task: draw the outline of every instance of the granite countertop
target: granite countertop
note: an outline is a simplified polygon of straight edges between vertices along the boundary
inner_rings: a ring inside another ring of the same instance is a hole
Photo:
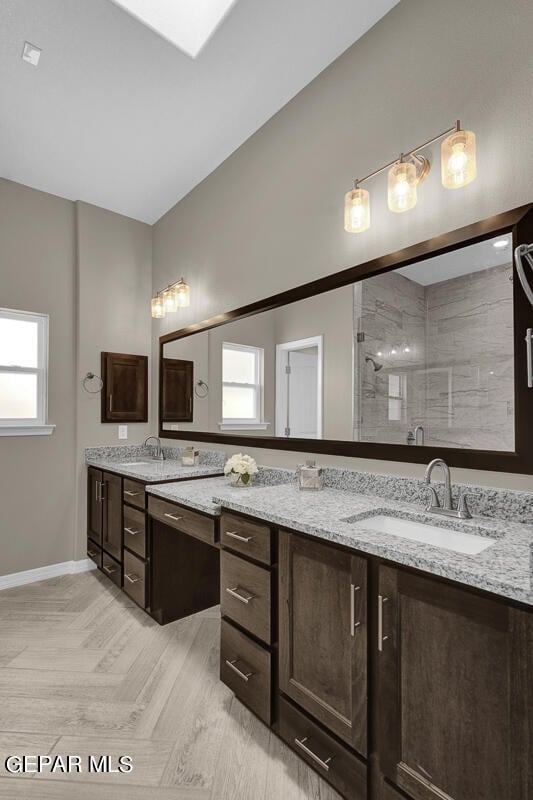
[[[85,452],[86,465],[149,483],[158,483],[171,480],[179,481],[195,478],[221,475],[226,457],[225,453],[217,453],[210,451],[200,451],[199,462],[198,466],[183,466],[181,459],[182,449],[177,448],[163,447],[165,458],[164,462],[152,459],[152,450],[142,445],[106,446],[87,448]]]
[[[459,520],[426,513],[421,505],[335,488],[326,488],[319,492],[299,492],[290,484],[270,486],[256,485],[249,488],[231,488],[224,478],[149,487],[149,492],[215,516],[224,508],[246,514],[276,525],[347,546],[359,551],[386,559],[533,606],[533,525],[487,517],[476,516],[471,520]],[[477,555],[470,555],[366,529],[363,520],[380,513],[491,538],[495,543]]]

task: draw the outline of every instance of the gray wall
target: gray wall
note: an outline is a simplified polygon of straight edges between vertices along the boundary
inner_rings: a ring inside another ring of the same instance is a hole
[[[49,343],[49,421],[57,426],[52,436],[0,437],[0,530],[1,534],[0,575],[72,559],[75,506],[74,476],[75,461],[75,236],[73,203],[0,178],[0,306],[50,314]]]
[[[85,484],[84,447],[91,445],[119,443],[117,425],[100,424],[100,395],[88,395],[81,389],[81,380],[88,370],[100,374],[100,350],[150,354],[151,227],[86,204],[70,202],[0,178],[0,306],[50,314],[49,381],[49,421],[57,426],[52,436],[0,437],[0,575],[85,557]],[[129,442],[136,443],[151,432],[149,424],[129,425]]]
[[[529,99],[533,76],[529,33],[533,10],[530,0],[512,0],[504,4],[454,0],[444,3],[404,0],[265,125],[212,174],[157,223],[154,230],[154,287],[160,287],[184,273],[192,288],[192,307],[154,326],[154,339],[160,334],[336,271],[531,201],[530,147],[533,107]],[[386,175],[369,183],[372,199],[372,227],[362,236],[343,232],[343,197],[355,176],[365,173],[454,123],[457,116],[478,135],[478,180],[458,192],[446,191],[440,184],[439,145],[429,150],[435,168],[420,190],[419,206],[405,214],[390,214],[386,202]],[[455,479],[512,487],[532,487],[531,477],[454,469]],[[421,475],[422,467],[417,465],[323,457],[323,461],[393,473]],[[292,464],[302,459],[301,455],[259,450],[256,455],[265,463]]]

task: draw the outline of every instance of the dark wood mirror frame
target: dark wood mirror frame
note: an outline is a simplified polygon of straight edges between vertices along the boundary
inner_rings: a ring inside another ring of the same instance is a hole
[[[161,336],[159,340],[159,437],[214,443],[233,446],[275,449],[402,462],[425,463],[436,457],[444,457],[450,466],[515,473],[533,474],[533,389],[528,389],[526,375],[527,368],[525,339],[526,329],[533,326],[533,311],[522,289],[513,262],[514,290],[515,420],[515,450],[511,452],[397,444],[330,440],[247,436],[195,431],[171,431],[163,429],[161,410],[161,362],[164,344],[250,316],[283,306],[386,272],[472,244],[493,236],[511,232],[513,237],[513,253],[516,245],[533,242],[533,203],[509,211],[341,271],[240,308]]]

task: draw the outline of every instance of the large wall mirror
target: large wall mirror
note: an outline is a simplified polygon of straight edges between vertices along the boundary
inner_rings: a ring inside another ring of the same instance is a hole
[[[160,381],[160,434],[166,437],[249,445],[409,461],[425,461],[439,453],[451,464],[489,469],[533,472],[533,389],[527,388],[525,340],[526,328],[533,326],[533,311],[515,277],[513,254],[516,245],[533,240],[533,212],[527,206],[302,287],[161,338]]]

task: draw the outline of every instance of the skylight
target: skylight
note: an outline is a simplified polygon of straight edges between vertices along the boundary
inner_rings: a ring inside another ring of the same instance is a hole
[[[112,0],[115,4],[119,6],[193,58],[197,56],[235,2],[237,0]]]

